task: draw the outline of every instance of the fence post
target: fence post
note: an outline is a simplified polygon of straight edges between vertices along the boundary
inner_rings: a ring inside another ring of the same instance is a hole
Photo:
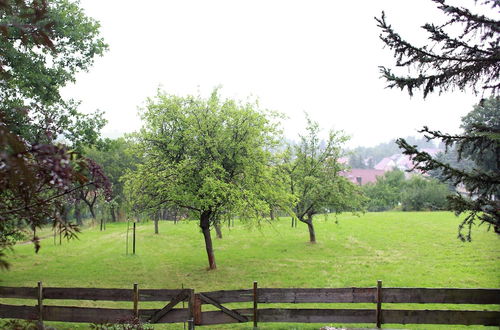
[[[189,289],[188,304],[188,321],[187,319],[188,325],[188,330],[194,330],[195,328],[194,316],[195,314],[195,298],[194,289]]]
[[[138,284],[136,283],[134,283],[133,290],[133,309],[134,317],[138,319],[139,317],[138,305],[139,299],[139,293]]]
[[[258,327],[258,285],[257,281],[254,281],[253,284],[253,325],[254,329],[257,329]]]
[[[376,318],[376,326],[377,328],[381,328],[382,315],[382,311],[381,307],[382,303],[382,282],[383,281],[379,280],[377,282],[377,289],[376,293],[377,297],[376,296],[377,301]]]
[[[191,319],[188,319],[188,330],[194,330],[195,328],[195,326],[193,318],[189,318]]]
[[[41,329],[42,330],[44,329],[43,320],[43,288],[42,283],[40,280],[37,284],[37,289],[38,309],[38,316],[37,329]]]
[[[135,256],[136,246],[136,223],[134,220],[133,227],[133,253]]]

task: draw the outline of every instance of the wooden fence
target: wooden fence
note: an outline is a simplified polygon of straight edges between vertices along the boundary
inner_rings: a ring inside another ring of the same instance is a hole
[[[246,322],[253,322],[254,327],[263,322],[318,323],[326,324],[371,323],[380,328],[383,323],[400,324],[450,324],[500,326],[500,311],[461,310],[438,310],[418,309],[414,310],[382,309],[382,304],[447,304],[500,305],[500,289],[400,288],[383,288],[380,280],[376,287],[362,288],[258,288],[256,281],[252,289],[240,290],[229,290],[195,293],[193,289],[140,289],[136,283],[132,289],[74,288],[43,287],[40,281],[37,287],[0,287],[0,299],[12,298],[21,299],[37,299],[36,306],[25,306],[0,304],[0,318],[38,320],[40,328],[45,321],[100,323],[113,323],[119,320],[130,320],[135,317],[144,322],[155,323],[172,323],[187,322],[191,330],[196,326]],[[282,303],[340,303],[344,304],[369,303],[375,304],[374,309],[262,308],[263,304],[279,304]],[[44,300],[81,300],[131,302],[131,309],[56,306],[44,304]],[[139,309],[139,302],[167,302],[162,309]],[[252,303],[250,307],[234,309],[226,307],[228,303]],[[218,310],[203,311],[203,305],[214,305]],[[179,308],[180,302],[187,302],[187,308]]]

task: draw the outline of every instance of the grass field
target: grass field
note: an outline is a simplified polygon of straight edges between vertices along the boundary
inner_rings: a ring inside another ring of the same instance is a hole
[[[199,291],[250,288],[253,281],[258,281],[260,287],[356,287],[374,286],[379,278],[386,287],[425,287],[500,288],[500,240],[494,233],[486,231],[485,226],[474,229],[473,243],[463,243],[456,239],[459,219],[449,212],[388,212],[366,214],[359,217],[348,214],[339,216],[337,225],[331,217],[318,216],[315,220],[318,244],[309,244],[306,225],[299,223],[297,228],[290,228],[290,221],[285,219],[269,224],[251,227],[237,222],[233,228],[223,228],[224,239],[214,241],[218,270],[206,271],[207,262],[202,236],[195,221],[178,223],[160,222],[160,235],[155,235],[153,223],[139,223],[137,229],[137,255],[125,254],[126,223],[108,224],[106,232],[100,232],[98,227],[83,230],[78,239],[55,246],[50,238],[43,241],[41,251],[35,255],[31,244],[18,246],[9,257],[12,267],[10,271],[0,273],[0,286],[35,286],[37,281],[43,281],[44,286],[66,286],[131,288],[135,281],[142,288],[172,288],[189,287]],[[399,326],[392,327],[418,329],[450,329],[449,326]],[[318,329],[319,325],[294,325],[299,329]],[[269,325],[261,328],[290,328],[292,325]],[[451,307],[434,305],[433,308]],[[90,301],[88,305],[98,305]]]

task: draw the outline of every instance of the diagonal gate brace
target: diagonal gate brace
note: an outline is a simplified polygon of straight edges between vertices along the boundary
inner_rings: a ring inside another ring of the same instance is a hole
[[[222,312],[241,322],[248,322],[248,318],[242,315],[235,311],[229,309],[225,307],[216,301],[209,297],[201,293],[198,294],[201,300],[205,302],[213,305],[220,309]]]
[[[148,322],[152,323],[156,323],[157,322],[164,316],[169,312],[180,302],[187,298],[188,294],[189,291],[185,290],[181,290],[181,292],[174,297],[167,305],[153,314],[148,321]]]

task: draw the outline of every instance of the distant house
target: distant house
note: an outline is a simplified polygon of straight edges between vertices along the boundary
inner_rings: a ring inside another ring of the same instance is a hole
[[[384,170],[372,169],[353,169],[355,168],[342,172],[341,175],[345,177],[355,184],[360,185],[364,185],[368,183],[375,183],[378,176],[383,176],[385,172]]]
[[[404,171],[412,169],[414,165],[413,161],[411,160],[409,156],[401,154],[395,154],[391,156],[384,158],[374,166],[375,169],[380,170],[386,171],[390,171],[394,169],[398,169]],[[425,148],[421,150],[429,153],[433,157],[443,150],[432,148]]]
[[[374,167],[376,170],[389,171],[395,168],[396,166],[396,162],[391,158],[393,157],[386,157],[381,160],[381,161],[377,163]]]

